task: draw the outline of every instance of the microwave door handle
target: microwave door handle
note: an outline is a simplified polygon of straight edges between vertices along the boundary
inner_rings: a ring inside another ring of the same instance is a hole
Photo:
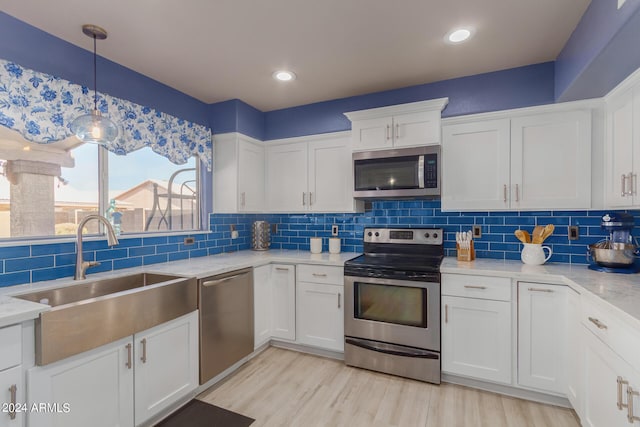
[[[418,185],[421,189],[425,187],[424,180],[424,155],[420,155],[418,158]]]

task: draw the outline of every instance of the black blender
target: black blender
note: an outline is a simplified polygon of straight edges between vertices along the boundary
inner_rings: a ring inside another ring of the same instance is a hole
[[[613,273],[631,274],[640,272],[640,263],[638,260],[638,247],[631,233],[635,225],[633,216],[626,213],[610,213],[603,216],[601,222],[601,228],[609,232],[609,237],[606,239],[589,246],[588,259],[589,257],[591,262],[588,268],[597,271]]]

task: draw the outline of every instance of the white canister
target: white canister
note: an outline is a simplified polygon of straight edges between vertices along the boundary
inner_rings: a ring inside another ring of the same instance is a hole
[[[339,254],[341,251],[341,239],[339,238],[329,238],[329,253],[334,254]]]
[[[552,253],[552,249],[548,246],[542,246],[541,244],[525,243],[521,254],[521,259],[523,263],[531,265],[542,265],[551,257]],[[544,249],[548,250],[548,255],[545,256]]]
[[[310,249],[311,253],[316,254],[318,254],[322,252],[322,238],[318,237],[313,237],[311,238],[310,239]]]

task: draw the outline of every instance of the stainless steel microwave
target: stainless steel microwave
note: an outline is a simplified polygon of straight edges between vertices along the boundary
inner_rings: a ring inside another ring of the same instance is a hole
[[[440,179],[440,145],[418,147],[376,151],[359,152],[353,153],[354,197],[358,199],[400,199],[423,198],[434,198],[439,196],[441,187]]]

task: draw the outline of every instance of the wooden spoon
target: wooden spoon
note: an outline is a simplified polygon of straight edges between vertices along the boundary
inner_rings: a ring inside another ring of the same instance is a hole
[[[541,238],[541,242],[539,243],[543,243],[546,238],[550,236],[553,232],[555,228],[553,224],[547,224],[544,228]]]
[[[544,226],[539,225],[534,228],[532,236],[532,243],[537,244],[541,244],[542,242],[542,235],[545,228]]]
[[[514,235],[523,243],[529,243],[530,241],[530,237],[528,232],[518,229],[520,230],[515,230]]]

